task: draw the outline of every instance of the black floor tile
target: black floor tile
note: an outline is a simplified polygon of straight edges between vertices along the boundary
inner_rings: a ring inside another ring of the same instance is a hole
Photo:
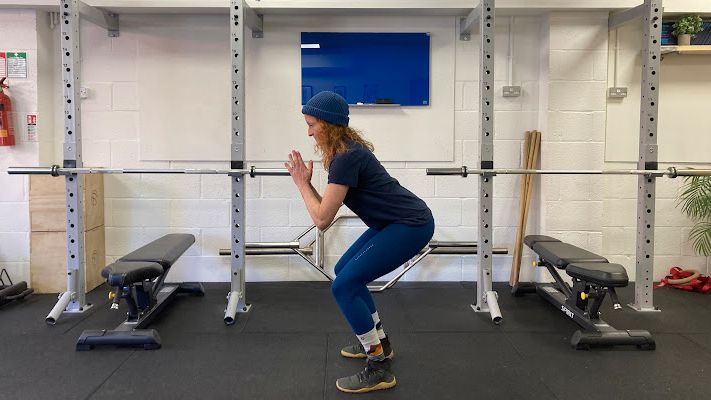
[[[392,293],[400,302],[403,310],[414,331],[426,331],[437,332],[441,331],[456,332],[496,332],[499,328],[493,325],[489,313],[477,313],[471,306],[476,295],[476,291],[471,289],[465,289],[460,286],[454,286],[445,288],[439,287],[430,289],[422,288],[401,288],[393,289]]]
[[[158,330],[163,341],[163,349],[150,351],[111,347],[76,353],[75,342],[83,329],[113,329],[125,319],[125,308],[110,311],[105,286],[87,294],[94,307],[80,315],[63,315],[55,326],[47,326],[43,320],[56,301],[56,295],[34,295],[22,302],[0,308],[0,361],[4,371],[0,376],[0,399],[218,398],[281,399],[353,398],[336,390],[334,379],[357,372],[364,362],[344,359],[338,353],[341,346],[355,339],[333,298],[328,282],[247,283],[247,299],[253,306],[249,313],[239,314],[235,326],[222,323],[229,283],[205,284],[205,297],[179,296],[156,319],[150,327]],[[654,301],[663,311],[659,313],[639,313],[627,308],[613,310],[608,299],[602,306],[603,318],[619,329],[649,329],[657,341],[657,351],[642,351],[626,348],[575,351],[569,346],[570,337],[579,327],[534,293],[523,297],[510,297],[507,283],[495,284],[504,323],[496,327],[486,313],[476,313],[470,308],[476,294],[475,283],[426,283],[402,282],[386,292],[373,294],[385,329],[392,339],[396,354],[393,366],[399,385],[392,390],[359,396],[366,398],[485,398],[489,399],[544,398],[705,398],[704,382],[711,380],[711,369],[706,367],[711,351],[711,322],[707,317],[711,296],[665,288],[654,291]],[[633,287],[618,290],[623,304],[634,300]]]
[[[711,373],[704,358],[695,347],[695,343],[679,335],[671,334],[659,334],[655,336],[657,351],[641,351],[633,347],[598,349],[587,351],[574,350],[568,344],[569,338],[554,334],[536,333],[507,333],[528,367],[538,371],[542,379],[559,399],[583,396],[587,399],[614,399],[629,398],[660,399],[676,398],[681,399],[703,398],[707,397],[707,390],[697,382],[705,382],[711,379]]]
[[[222,335],[201,334],[187,336],[179,343],[173,343],[158,351],[137,351],[93,394],[92,399],[124,399],[128,398],[163,399],[322,399],[323,393],[326,334],[297,334],[235,333],[234,337],[228,340]]]
[[[100,387],[106,379],[125,361],[131,356],[132,351],[75,352],[73,347],[74,339],[65,335],[51,337],[46,335],[24,335],[4,340],[1,350],[2,377],[0,375],[0,399],[64,399],[73,400],[87,398],[92,392]]]
[[[540,380],[537,371],[526,366],[506,337],[497,333],[468,332],[464,333],[412,333],[390,334],[395,355],[391,365],[398,383],[394,389],[371,394],[370,398],[395,399],[551,399],[556,397]],[[339,392],[334,383],[339,377],[351,375],[362,369],[366,363],[362,360],[347,359],[339,355],[340,348],[354,339],[351,335],[330,334],[329,338],[326,380],[326,399],[347,399],[353,396]]]

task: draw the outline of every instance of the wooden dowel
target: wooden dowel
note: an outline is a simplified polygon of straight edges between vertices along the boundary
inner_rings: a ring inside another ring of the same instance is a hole
[[[524,215],[525,201],[524,197],[527,191],[526,181],[527,175],[521,176],[520,187],[521,187],[520,196],[518,220],[517,226],[516,239],[514,247],[514,252],[512,260],[512,265],[509,282],[511,286],[515,285],[518,281],[521,257],[521,244],[519,239],[522,222]],[[522,164],[522,168],[528,168],[529,162],[532,132],[526,130],[525,134]]]
[[[525,197],[526,205],[524,209],[524,213],[520,235],[519,239],[522,247],[523,238],[525,237],[527,222],[529,216],[529,212],[534,185],[535,175],[528,175],[527,191]],[[536,167],[540,147],[541,137],[541,133],[534,130],[532,138],[532,155],[529,160],[530,164],[529,167],[532,168]],[[521,261],[522,249],[519,255],[519,265]]]

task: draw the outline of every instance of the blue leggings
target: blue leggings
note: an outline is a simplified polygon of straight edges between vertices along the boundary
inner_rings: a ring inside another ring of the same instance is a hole
[[[369,228],[347,251],[340,259],[335,267],[336,278],[332,285],[332,292],[342,312],[357,335],[361,335],[373,329],[374,323],[371,314],[377,310],[367,286],[368,283],[396,269],[421,251],[433,236],[434,228],[434,220],[426,224],[415,226],[400,224],[391,224],[380,230]]]

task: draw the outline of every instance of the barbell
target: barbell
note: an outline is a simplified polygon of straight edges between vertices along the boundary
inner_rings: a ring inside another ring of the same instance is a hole
[[[8,167],[7,173],[11,175],[49,175],[53,176],[83,174],[219,174],[234,176],[248,175],[252,177],[261,176],[289,176],[288,170],[281,168],[257,168],[253,166],[248,169],[178,169],[104,168],[65,168],[58,165],[53,165],[49,167]],[[607,170],[550,170],[528,169],[476,169],[463,166],[459,168],[426,168],[426,175],[458,175],[464,177],[471,175],[524,175],[528,174],[543,175],[639,175],[653,177],[659,177],[663,176],[671,178],[695,176],[711,176],[711,169],[699,169],[687,168],[679,169],[672,167],[662,170],[615,169]]]

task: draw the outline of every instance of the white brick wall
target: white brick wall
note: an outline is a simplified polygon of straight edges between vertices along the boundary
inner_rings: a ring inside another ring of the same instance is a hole
[[[8,78],[10,87],[7,91],[13,102],[14,115],[11,115],[17,145],[13,147],[0,147],[0,268],[6,268],[13,281],[29,281],[30,276],[29,265],[29,236],[28,177],[6,175],[5,168],[12,166],[36,165],[39,161],[40,151],[40,143],[27,141],[25,125],[25,114],[37,114],[38,106],[38,66],[37,18],[34,10],[10,9],[0,9],[0,51],[13,51],[28,52],[28,78]]]

